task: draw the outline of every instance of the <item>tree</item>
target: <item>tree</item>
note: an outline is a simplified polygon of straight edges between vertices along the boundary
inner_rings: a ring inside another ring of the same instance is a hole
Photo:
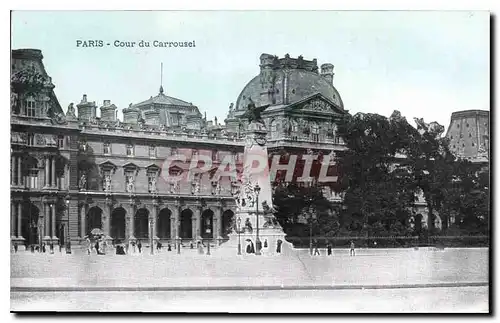
[[[293,182],[291,183],[284,183],[275,187],[273,198],[273,204],[276,209],[275,217],[282,227],[285,233],[290,237],[306,240],[309,236],[309,226],[307,220],[307,213],[310,212],[310,207],[316,214],[316,221],[313,221],[313,236],[334,236],[338,227],[338,220],[336,217],[332,203],[323,196],[322,189],[319,185],[302,186]]]
[[[341,216],[341,228],[347,231],[365,235],[387,236],[393,234],[395,230],[400,234],[405,235],[409,234],[408,224],[411,214],[408,206],[413,204],[417,187],[412,184],[405,160],[397,156],[407,144],[407,138],[401,135],[405,128],[401,121],[394,121],[376,114],[358,114],[354,116],[347,115],[340,122],[338,129],[338,135],[342,137],[346,143],[347,149],[339,157],[339,163],[342,170],[342,183],[340,190],[345,191],[344,204],[346,208]]]
[[[460,228],[469,232],[486,232],[489,224],[489,185],[487,173],[481,171],[481,166],[455,157],[449,150],[447,138],[440,137],[445,128],[436,123],[425,124],[422,119],[417,119],[417,128],[411,126],[396,110],[389,119],[376,114],[358,114],[354,116],[347,115],[342,119],[337,132],[346,142],[348,150],[343,153],[339,160],[343,172],[341,189],[345,192],[344,205],[347,207],[340,220],[342,229],[368,235],[404,235],[409,233],[407,228],[411,217],[410,210],[414,206],[416,194],[423,193],[428,211],[428,232],[435,235],[435,213],[439,212],[445,232],[449,223],[448,214],[455,214],[460,224]]]

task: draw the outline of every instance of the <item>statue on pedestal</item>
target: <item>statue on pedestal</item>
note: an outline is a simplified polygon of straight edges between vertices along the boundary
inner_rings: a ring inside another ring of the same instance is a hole
[[[127,192],[131,193],[134,192],[135,188],[135,185],[134,180],[132,176],[129,176],[127,179]]]
[[[80,180],[79,186],[81,190],[85,190],[87,185],[87,181],[86,174],[82,174]]]
[[[264,123],[261,117],[261,112],[265,110],[266,107],[257,107],[251,98],[249,98],[249,103],[247,107],[247,109],[245,113],[242,117],[248,119],[249,123],[255,122],[264,125]]]
[[[111,177],[108,173],[106,176],[105,174],[104,183],[104,191],[110,191],[111,189]]]

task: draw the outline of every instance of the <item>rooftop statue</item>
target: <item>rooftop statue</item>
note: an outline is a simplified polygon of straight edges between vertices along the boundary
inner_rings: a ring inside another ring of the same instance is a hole
[[[259,123],[264,124],[263,119],[262,121],[261,115],[262,111],[264,111],[266,107],[257,107],[251,98],[249,98],[249,103],[247,107],[246,111],[242,117],[247,118],[248,118],[249,122],[250,123],[255,122]]]

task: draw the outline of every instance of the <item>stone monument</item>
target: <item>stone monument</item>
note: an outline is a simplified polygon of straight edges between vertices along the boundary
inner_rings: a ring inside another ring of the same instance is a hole
[[[260,117],[260,111],[253,106],[249,106],[249,112],[253,114],[246,131],[246,141],[244,151],[242,176],[239,181],[240,186],[234,195],[237,206],[236,214],[233,220],[233,231],[229,235],[229,241],[221,245],[222,249],[231,249],[236,254],[240,244],[241,254],[247,254],[247,245],[250,250],[254,250],[256,255],[271,255],[286,254],[293,251],[293,245],[285,240],[284,231],[274,217],[273,208],[267,145],[267,131]]]

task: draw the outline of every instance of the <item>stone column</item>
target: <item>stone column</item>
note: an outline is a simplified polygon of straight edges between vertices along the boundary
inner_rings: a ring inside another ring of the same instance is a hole
[[[11,239],[15,238],[16,236],[16,221],[17,223],[16,214],[16,203],[13,201],[11,201]]]
[[[43,240],[50,240],[50,203],[45,203],[44,225],[44,236]]]
[[[134,241],[135,239],[134,233],[135,217],[135,209],[134,204],[131,200],[129,203],[129,219],[128,224],[129,242]]]
[[[45,185],[43,186],[48,187],[50,186],[50,184],[49,169],[50,165],[50,161],[49,157],[46,156],[45,159],[45,179],[44,177]]]
[[[86,204],[82,204],[80,210],[80,237],[83,238],[86,234],[86,212]]]
[[[200,234],[200,210],[198,206],[194,207],[194,208],[191,220],[192,220],[192,239],[195,241],[199,239],[200,237],[199,232]]]
[[[220,206],[217,206],[215,209],[214,215],[213,236],[214,241],[222,237],[222,211]]]
[[[112,201],[108,199],[106,199],[103,212],[103,230],[105,237],[106,241],[111,239],[110,234],[110,220],[112,205]]]
[[[17,212],[17,234],[19,239],[22,239],[22,202],[19,201],[17,204],[18,211]]]
[[[157,233],[157,226],[158,208],[158,202],[159,201],[155,200],[153,202],[153,207],[152,212],[153,210],[151,221],[152,221],[153,229],[152,236],[153,234],[153,239],[158,240]]]
[[[201,216],[201,207],[196,207],[195,211],[196,219],[196,239],[201,238],[201,223],[202,225]]]
[[[174,205],[175,206],[169,206],[170,211],[171,209],[170,222],[170,239],[174,239],[177,238],[177,233],[176,226],[178,218],[178,212],[179,214],[178,207]]]
[[[55,188],[57,187],[56,176],[56,159],[57,158],[53,157],[51,159],[51,164],[52,168],[51,173],[51,185]]]
[[[218,239],[222,238],[222,210],[220,206],[219,206],[215,208],[215,212],[214,216],[216,220],[214,224],[215,229],[214,232],[214,239]]]
[[[179,237],[179,225],[180,221],[179,220],[180,214],[179,207],[178,205],[174,205],[172,208],[171,223],[171,239],[178,239]]]
[[[23,184],[22,179],[22,167],[21,162],[22,164],[21,158],[19,155],[18,160],[18,165],[17,182],[18,180],[17,184],[20,186],[24,185]]]
[[[51,227],[52,239],[54,240],[58,240],[57,236],[56,235],[56,207],[55,202],[52,206],[51,211]]]
[[[11,158],[11,185],[16,185],[16,158],[17,157],[13,156]]]

